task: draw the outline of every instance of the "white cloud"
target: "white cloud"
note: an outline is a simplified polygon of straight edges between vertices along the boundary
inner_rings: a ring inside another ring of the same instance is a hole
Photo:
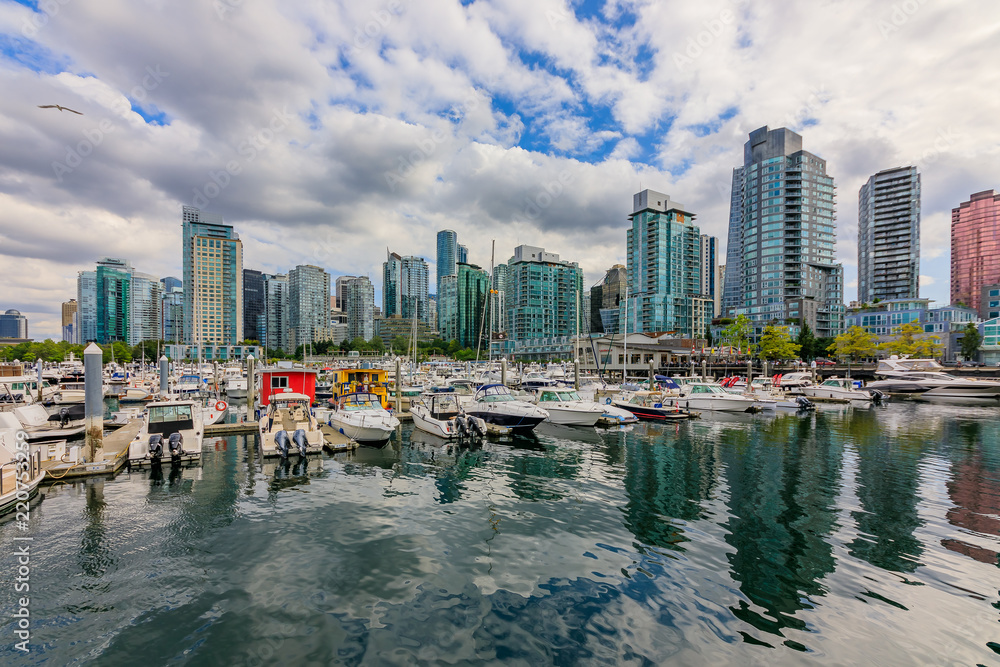
[[[301,262],[321,263],[332,272],[379,274],[386,246],[433,260],[435,231],[455,228],[477,264],[488,265],[491,239],[497,239],[497,262],[507,259],[516,243],[536,243],[582,264],[592,285],[612,263],[624,262],[626,220],[633,192],[641,185],[666,192],[695,212],[703,231],[725,240],[732,168],[741,163],[746,133],[762,125],[788,125],[803,134],[806,149],[826,159],[838,186],[838,252],[849,288],[856,282],[856,196],[861,184],[880,169],[916,162],[922,173],[922,282],[931,298],[947,302],[950,211],[973,192],[1000,187],[1000,128],[992,121],[998,93],[985,82],[1000,53],[997,4],[983,0],[925,3],[894,31],[879,30],[887,6],[870,0],[788,4],[622,0],[604,5],[604,17],[637,16],[617,28],[596,18],[579,18],[565,0],[480,0],[465,7],[454,0],[337,2],[308,5],[269,2],[233,3],[223,16],[203,2],[145,3],[64,3],[33,36],[44,72],[36,72],[7,57],[0,64],[0,256],[32,271],[0,275],[0,308],[15,307],[29,315],[33,335],[58,336],[58,303],[75,295],[74,276],[103,255],[127,256],[140,270],[170,276],[180,272],[180,209],[234,161],[240,170],[207,206],[235,225],[246,243],[246,265],[284,271]],[[0,4],[0,30],[25,42],[21,26],[33,15],[21,5]],[[124,103],[139,94],[144,109],[166,113],[167,125],[148,124]],[[60,175],[55,167],[88,140],[94,144],[78,165]],[[74,107],[85,116],[35,108],[52,102]],[[145,85],[151,67],[168,74],[152,88]],[[674,57],[694,43],[698,48],[682,68]],[[290,116],[280,129],[269,133],[276,114]],[[34,285],[11,274],[44,276]]]

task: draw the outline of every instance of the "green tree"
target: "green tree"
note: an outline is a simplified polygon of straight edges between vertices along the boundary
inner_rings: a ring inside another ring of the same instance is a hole
[[[800,347],[799,354],[803,360],[810,361],[816,356],[817,348],[816,344],[817,340],[807,323],[803,322],[802,327],[796,341]]]
[[[801,346],[792,340],[787,326],[766,326],[759,342],[760,357],[773,361],[781,359],[788,360],[797,358]]]
[[[381,337],[375,335],[371,340],[367,342],[366,349],[377,352],[385,352],[385,346],[384,342]]]
[[[975,324],[970,322],[965,328],[963,332],[963,337],[960,342],[961,349],[961,353],[964,359],[972,361],[978,352],[982,342],[982,337],[979,333],[978,328]]]
[[[904,355],[922,357],[930,357],[937,356],[941,347],[939,338],[934,336],[917,339],[918,335],[923,334],[923,328],[917,323],[908,323],[901,326],[895,333],[895,338],[882,344],[880,348],[889,354]]]
[[[732,323],[721,332],[720,338],[722,343],[731,347],[736,348],[746,353],[751,354],[755,351],[755,346],[751,343],[752,325],[747,315],[739,314]]]
[[[878,350],[877,337],[859,326],[854,326],[835,338],[833,343],[826,348],[829,352],[835,356],[853,361],[866,357],[874,356]]]

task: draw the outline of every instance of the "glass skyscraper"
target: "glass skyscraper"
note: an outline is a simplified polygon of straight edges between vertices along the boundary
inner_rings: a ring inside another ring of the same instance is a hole
[[[744,164],[738,176],[734,171],[734,188],[739,185],[739,196],[733,193],[727,261],[727,296],[732,288],[730,277],[737,268],[740,281],[740,300],[734,314],[745,314],[753,323],[758,335],[768,323],[793,319],[809,325],[818,337],[836,336],[843,331],[843,266],[835,262],[835,188],[833,178],[826,174],[826,161],[802,149],[802,136],[785,128],[771,130],[765,126],[751,132],[744,148]],[[734,239],[740,249],[737,262],[733,257]]]
[[[447,275],[456,275],[456,267],[458,259],[458,254],[457,233],[451,230],[442,230],[437,233],[437,243],[436,274],[438,289],[437,293],[440,299],[440,290],[441,279]]]
[[[916,167],[910,166],[881,171],[871,177],[859,191],[858,234],[858,301],[871,304],[874,300],[917,299],[919,290],[920,180]]]
[[[633,196],[633,211],[629,218],[632,225],[627,234],[628,296],[621,301],[619,322],[627,322],[628,332],[672,332],[687,335],[704,333],[705,323],[701,321],[701,307],[695,308],[692,300],[701,295],[700,229],[693,224],[694,215],[664,193],[644,189]]]
[[[543,248],[524,245],[517,247],[507,264],[507,280],[508,290],[506,296],[507,320],[509,324],[508,339],[513,340],[516,346],[531,345],[533,339],[549,339],[555,337],[575,336],[577,331],[586,332],[586,324],[580,318],[582,307],[582,271],[576,263],[561,261],[558,254],[545,252]]]
[[[162,284],[156,276],[138,272],[133,272],[131,276],[131,292],[129,308],[130,320],[128,339],[129,344],[134,346],[144,341],[155,341],[160,340],[162,331]]]
[[[390,253],[383,265],[383,301],[382,318],[400,317],[411,321],[415,316],[419,321],[430,324],[428,302],[428,277],[429,271],[427,263],[421,258],[413,256],[402,257],[395,253]]]
[[[103,344],[117,342],[130,343],[130,318],[131,282],[133,270],[130,264],[125,260],[110,258],[103,258],[96,266],[96,342]]]
[[[951,243],[951,303],[979,307],[983,286],[1000,284],[1000,196],[992,190],[972,194],[969,201],[961,203],[959,207],[952,210]]]
[[[375,303],[374,298],[374,287],[367,276],[360,276],[344,282],[344,311],[347,315],[348,341],[360,337],[370,341],[375,335],[374,322]]]
[[[243,269],[243,314],[244,318],[243,333],[245,339],[257,341],[262,344],[264,343],[264,331],[266,323],[265,308],[266,303],[264,274],[260,271],[251,269]]]
[[[330,275],[322,268],[310,265],[300,265],[288,272],[288,322],[291,338],[288,346],[294,350],[299,346],[317,342],[319,332],[329,329],[330,324],[330,300],[331,284]]]
[[[243,338],[243,269],[242,244],[232,226],[224,224],[221,215],[208,213],[191,206],[184,206],[182,217],[183,286],[185,342],[189,344],[207,343],[220,345],[237,345]]]
[[[97,282],[96,271],[78,271],[77,288],[78,318],[79,331],[77,335],[77,341],[81,344],[86,344],[97,340]]]
[[[262,341],[268,349],[281,350],[287,353],[293,352],[289,343],[288,306],[288,276],[283,274],[264,274],[265,312],[263,337]]]
[[[741,305],[742,297],[741,275],[742,239],[742,205],[743,167],[738,167],[733,170],[726,260],[721,308],[721,315],[733,317],[737,308]]]
[[[475,265],[458,263],[457,268],[456,290],[457,304],[457,333],[456,338],[462,347],[474,348],[479,340],[484,336],[483,317],[487,294],[489,277],[486,271]],[[484,341],[483,349],[488,351],[488,341]]]

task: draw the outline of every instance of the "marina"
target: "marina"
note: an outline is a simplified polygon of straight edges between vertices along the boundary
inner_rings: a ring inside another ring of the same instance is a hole
[[[286,663],[451,662],[710,664],[799,664],[808,659],[838,664],[996,664],[1000,537],[1000,427],[995,408],[899,401],[883,406],[821,405],[810,413],[719,413],[667,424],[645,422],[611,429],[542,425],[531,434],[465,447],[403,425],[385,447],[283,460],[259,458],[255,435],[206,436],[201,466],[133,470],[44,487],[25,534],[8,521],[0,526],[4,568],[12,568],[13,536],[33,537],[32,613],[43,648],[27,657],[27,664],[66,664],[83,655],[105,664],[128,662],[140,653],[153,663],[245,664],[264,657]],[[5,645],[4,661],[17,655]]]

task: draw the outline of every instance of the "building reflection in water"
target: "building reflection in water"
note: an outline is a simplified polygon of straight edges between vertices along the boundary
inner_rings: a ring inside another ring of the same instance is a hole
[[[989,537],[995,544],[995,537],[1000,534],[1000,462],[998,456],[997,430],[994,424],[985,425],[974,420],[950,425],[947,437],[952,446],[952,475],[947,484],[948,495],[954,506],[949,509],[946,516],[949,523],[961,529],[968,534],[968,539],[949,538],[941,540],[941,544],[950,550],[987,564],[1000,565],[1000,558],[995,548],[988,548],[976,543],[977,536]]]

